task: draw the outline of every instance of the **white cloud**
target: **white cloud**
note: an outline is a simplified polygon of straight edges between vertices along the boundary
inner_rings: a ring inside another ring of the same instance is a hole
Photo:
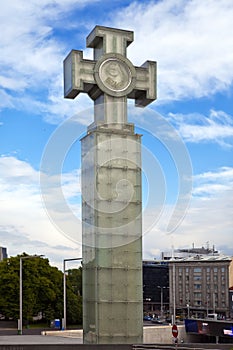
[[[130,45],[128,49],[129,57],[134,64],[140,65],[147,59],[158,61],[158,101],[208,96],[218,91],[227,90],[233,82],[233,53],[232,46],[233,28],[232,24],[233,10],[233,3],[227,0],[218,1],[214,0],[165,0],[157,2],[133,2],[127,7],[116,9],[112,13],[111,21],[104,24],[115,27],[133,30],[135,34],[135,42]],[[81,7],[92,5],[93,1],[56,0],[52,3],[48,0],[27,2],[26,6],[24,0],[13,0],[6,3],[2,1],[0,6],[1,52],[0,65],[1,69],[0,84],[7,95],[7,100],[1,99],[2,108],[8,107],[22,110],[27,105],[26,110],[43,114],[47,121],[57,122],[74,113],[75,104],[63,99],[62,62],[70,48],[66,47],[67,43],[60,38],[57,29],[64,27],[77,28],[77,17],[70,22],[64,24],[64,16],[75,12]],[[87,101],[79,98],[79,108],[90,106]],[[45,102],[40,101],[42,92]],[[87,39],[83,37],[82,47]]]
[[[233,82],[233,53],[232,46],[233,28],[232,24],[233,10],[233,3],[228,0],[217,1],[213,0],[204,1],[200,0],[166,0],[155,2],[134,2],[122,13],[114,14],[111,25],[126,29],[135,30],[135,42],[129,46],[128,51],[133,61],[140,65],[147,59],[158,61],[158,100],[190,98],[213,95],[216,91],[226,90]]]
[[[221,196],[224,192],[226,196],[228,192],[230,197],[233,187],[233,168],[229,167],[223,167],[214,172],[210,172],[210,171],[194,176],[194,185],[193,196],[201,196],[202,200],[205,199],[209,199],[217,196],[217,197]]]
[[[0,168],[2,175],[0,184],[1,196],[0,207],[1,215],[0,230],[1,244],[7,247],[10,255],[20,254],[19,249],[30,253],[45,254],[54,264],[59,265],[61,260],[66,257],[76,257],[81,255],[81,227],[76,226],[77,237],[67,236],[74,228],[69,222],[70,215],[80,215],[80,205],[78,205],[77,196],[80,192],[79,181],[79,172],[66,173],[62,175],[62,189],[69,208],[68,212],[64,211],[64,206],[61,206],[58,200],[57,178],[47,178],[49,192],[43,195],[50,195],[51,208],[47,207],[47,212],[56,222],[51,222],[46,214],[42,204],[38,181],[39,173],[26,162],[12,157],[0,157]],[[194,241],[196,245],[203,245],[207,241],[213,242],[218,247],[233,249],[232,243],[233,179],[233,168],[225,167],[212,172],[205,172],[194,177],[194,196],[183,220],[176,230],[171,234],[166,233],[167,224],[173,209],[165,204],[163,214],[156,219],[156,210],[149,208],[145,211],[144,223],[146,228],[150,227],[150,221],[153,225],[144,237],[144,257],[151,258],[163,251],[169,249],[173,243],[175,247],[191,246]],[[65,227],[64,232],[60,231]],[[76,223],[81,221],[77,219]]]
[[[63,254],[75,256],[80,253],[81,249],[78,239],[72,241],[52,223],[43,206],[39,184],[39,173],[26,162],[13,157],[0,157],[0,170],[1,174],[0,187],[1,196],[0,207],[1,214],[0,231],[1,244],[6,246],[10,255],[18,254],[20,249],[29,253],[34,253],[36,249],[38,254],[45,254],[50,260],[51,256],[53,259],[60,254],[60,259],[64,258]],[[72,200],[74,195],[78,188],[77,179],[77,174],[72,173],[70,174],[64,174],[63,179],[65,193],[64,197],[66,201]],[[65,221],[68,214],[63,212],[61,217],[59,217],[59,208],[54,205],[53,210],[57,212],[57,217]],[[77,210],[77,204],[74,208],[72,205],[70,210]],[[56,200],[56,189],[54,189],[54,197]],[[57,246],[67,247],[61,249]]]
[[[195,243],[195,246],[203,246],[208,241],[227,254],[232,254],[233,248],[232,235],[233,219],[232,215],[233,209],[233,168],[228,167],[224,167],[212,172],[207,172],[194,176],[193,197],[184,217],[182,222],[172,234],[168,234],[165,229],[170,218],[172,208],[168,206],[164,207],[164,212],[155,225],[144,237],[144,256],[149,258],[160,257],[160,252],[170,250],[173,244],[175,248],[188,247]],[[151,217],[156,215],[156,210],[151,211]],[[150,217],[146,217],[145,220],[150,220]]]
[[[192,243],[195,243],[195,246],[202,246],[209,242],[215,245],[217,249],[221,249],[223,253],[232,255],[233,248],[232,235],[232,231],[233,221],[232,217],[233,207],[233,191],[224,191],[223,188],[219,189],[218,194],[212,195],[212,199],[203,200],[203,198],[198,197],[193,199],[184,219],[180,225],[172,234],[168,234],[162,229],[166,225],[167,217],[163,216],[156,226],[144,236],[144,258],[161,258],[161,251],[168,251],[174,244],[174,248],[191,247]]]
[[[25,110],[31,112],[53,114],[58,113],[56,108],[57,100],[53,102],[54,92],[56,97],[59,96],[60,101],[59,105],[59,114],[61,119],[66,115],[73,114],[73,107],[62,97],[63,85],[62,73],[63,69],[63,60],[67,54],[66,41],[63,42],[56,37],[56,29],[60,26],[64,26],[64,22],[60,22],[68,12],[86,5],[91,1],[77,1],[69,0],[63,1],[57,0],[52,3],[48,0],[37,1],[33,0],[25,4],[25,0],[13,0],[9,2],[1,2],[0,9],[0,26],[1,34],[0,41],[1,51],[0,66],[1,70],[0,79],[0,86],[6,98],[1,98],[0,108],[11,108],[19,110]],[[54,91],[54,86],[60,86]],[[41,98],[46,100],[42,102]]]
[[[217,143],[224,147],[233,147],[233,117],[222,111],[211,110],[208,116],[193,113],[191,114],[178,114],[170,113],[169,118],[172,124],[174,124],[182,137],[186,142],[198,143],[203,142],[212,142]]]

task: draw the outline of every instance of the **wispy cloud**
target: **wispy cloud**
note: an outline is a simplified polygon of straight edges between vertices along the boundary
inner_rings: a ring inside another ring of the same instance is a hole
[[[170,249],[172,245],[178,248],[191,246],[193,242],[197,246],[201,246],[205,245],[207,241],[215,244],[218,249],[223,250],[223,253],[232,255],[233,247],[232,236],[233,216],[232,218],[233,208],[233,167],[223,167],[212,171],[205,172],[194,176],[193,189],[193,195],[188,209],[182,221],[175,231],[171,234],[167,234],[165,228],[172,212],[171,206],[165,206],[163,214],[158,219],[155,225],[144,235],[144,256],[148,258],[160,257],[161,251],[166,251]],[[144,221],[153,220],[156,214],[156,210],[150,211],[151,215],[147,216]]]
[[[103,19],[102,25],[106,25],[133,30],[135,34],[135,41],[128,49],[129,57],[134,64],[141,65],[146,59],[158,60],[158,91],[159,101],[174,99],[179,100],[184,98],[208,96],[220,91],[225,91],[231,86],[233,79],[233,53],[232,46],[233,28],[232,24],[233,10],[233,4],[227,0],[218,1],[212,0],[207,1],[197,0],[165,0],[157,2],[133,2],[128,6],[124,6],[124,16],[122,16],[122,8],[118,8]],[[1,32],[0,87],[5,96],[1,101],[0,108],[12,108],[19,109],[28,104],[28,110],[43,114],[48,122],[57,122],[75,113],[75,104],[63,99],[62,62],[71,47],[57,36],[56,30],[65,31],[63,27],[63,19],[69,14],[70,18],[69,25],[81,30],[76,21],[75,11],[92,3],[91,1],[58,0],[52,4],[49,0],[28,2],[26,7],[24,0],[13,0],[7,3],[1,2],[0,26]],[[84,28],[82,48],[85,44],[85,37],[93,28]],[[78,104],[86,108],[88,103],[85,99]],[[43,103],[39,93],[43,93]],[[84,53],[89,56],[90,51]]]
[[[132,60],[139,65],[148,59],[157,60],[158,64],[158,101],[171,99],[179,100],[185,98],[207,96],[226,90],[231,86],[233,79],[233,53],[232,46],[233,28],[232,24],[233,8],[233,3],[227,0],[218,1],[214,0],[205,1],[199,0],[166,0],[155,2],[134,2],[124,10],[124,17],[120,11],[112,16],[112,25],[123,28],[135,30],[135,43],[131,44],[128,50]]]
[[[174,244],[174,248],[191,247],[193,242],[197,246],[204,246],[208,242],[223,252],[221,253],[232,255],[233,248],[232,235],[232,227],[233,223],[232,219],[233,205],[233,189],[226,188],[223,186],[219,186],[212,184],[212,186],[205,186],[205,191],[199,193],[200,195],[194,196],[187,211],[186,215],[180,225],[172,234],[168,234],[163,229],[166,224],[168,217],[164,214],[158,222],[144,237],[144,257],[149,258],[161,258],[161,251],[168,251]],[[199,192],[197,188],[195,192]],[[211,192],[211,199],[209,195]]]
[[[60,100],[60,109],[59,114],[61,119],[73,112],[73,106],[67,101],[65,101],[62,95],[63,89],[62,67],[64,58],[67,53],[66,43],[56,37],[56,30],[63,25],[62,21],[69,12],[87,5],[91,1],[77,1],[69,0],[63,1],[57,0],[52,3],[48,0],[38,2],[33,0],[25,4],[24,0],[13,0],[7,3],[2,2],[0,6],[0,28],[1,32],[0,43],[1,49],[0,68],[0,94],[4,95],[0,103],[0,108],[24,109],[38,113],[55,114],[55,109],[58,95]],[[46,105],[42,100],[46,99]]]
[[[176,127],[183,139],[187,142],[197,143],[204,142],[213,142],[218,144],[224,147],[233,147],[233,117],[222,111],[211,110],[208,116],[193,113],[191,114],[178,114],[170,113],[169,118],[172,124],[176,126]]]
[[[195,186],[193,191],[193,195],[201,197],[203,199],[208,199],[221,196],[224,194],[230,196],[233,190],[233,168],[229,167],[223,167],[213,172],[210,171],[194,176],[194,182]]]
[[[43,253],[57,265],[60,264],[61,255],[77,257],[81,250],[81,234],[76,225],[76,237],[69,237],[58,229],[64,225],[69,230],[67,219],[71,212],[81,215],[77,197],[80,190],[79,185],[79,172],[64,173],[61,179],[64,197],[69,207],[69,213],[60,210],[61,208],[57,202],[57,188],[52,186],[57,183],[57,179],[48,179],[49,190],[48,195],[52,196],[51,201],[52,207],[46,209],[57,221],[51,223],[43,208],[39,185],[39,173],[26,162],[13,157],[0,157],[0,168],[2,175],[0,184],[1,194],[0,209],[1,213],[0,234],[2,244],[8,247],[9,255],[19,254],[19,247],[30,253]],[[202,245],[208,240],[219,246],[223,244],[233,248],[232,244],[233,178],[233,168],[224,167],[212,172],[206,172],[195,176],[193,198],[185,216],[182,222],[173,234],[174,245],[178,247],[191,245],[194,239],[196,244]],[[148,208],[145,213],[144,221],[146,228],[150,227],[144,238],[144,257],[156,256],[162,250],[167,250],[171,245],[171,236],[163,229],[167,225],[168,217],[172,212],[171,208],[165,205],[163,214],[155,220],[156,212],[155,208]]]
[[[64,254],[70,250],[73,255],[77,255],[78,250],[80,254],[80,247],[78,239],[72,241],[52,223],[44,208],[41,196],[39,182],[39,172],[34,169],[29,163],[20,160],[14,157],[0,157],[0,170],[1,174],[0,187],[1,196],[0,207],[1,214],[0,229],[1,244],[7,246],[10,254],[14,254],[19,253],[19,247],[25,247],[23,249],[29,253],[34,253],[36,249],[41,249],[40,253],[46,254],[50,259],[51,253],[59,253],[58,245],[67,246],[64,250]],[[80,206],[72,203],[73,198],[78,194],[78,175],[75,171],[74,173],[65,173],[62,180],[61,189],[64,190],[64,200],[67,202],[69,211],[77,211]],[[57,216],[61,220],[66,220],[67,216],[67,212],[59,213],[59,205],[56,207],[56,194],[59,189],[53,188],[54,202],[53,211],[57,212]]]

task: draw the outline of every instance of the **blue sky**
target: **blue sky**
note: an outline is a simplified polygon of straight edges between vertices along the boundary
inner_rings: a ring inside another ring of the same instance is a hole
[[[75,117],[77,136],[64,161],[62,172],[62,189],[69,207],[80,219],[80,137],[92,120],[92,103],[86,95],[80,95],[74,100],[63,99],[63,61],[71,49],[83,50],[85,58],[92,59],[92,50],[85,47],[86,37],[96,25],[107,26],[134,31],[134,42],[128,47],[127,56],[135,66],[139,66],[147,60],[157,61],[158,77],[158,98],[132,121],[142,130],[144,147],[151,152],[159,165],[164,179],[166,199],[159,203],[160,193],[156,172],[151,168],[149,175],[145,174],[144,189],[144,258],[159,258],[160,252],[170,250],[172,244],[176,247],[206,246],[207,242],[226,254],[233,255],[233,105],[233,3],[228,0],[164,0],[158,1],[40,0],[12,0],[0,4],[1,51],[0,60],[0,180],[0,245],[7,247],[10,257],[25,251],[30,254],[45,254],[51,263],[60,267],[63,259],[81,256],[80,227],[77,225],[77,236],[67,233],[59,224],[51,221],[51,212],[58,211],[55,200],[54,208],[45,208],[41,194],[41,176],[54,183],[50,186],[55,189],[58,182],[49,179],[41,162],[47,144],[51,145],[54,135],[65,128],[68,119]],[[166,155],[166,137],[157,135],[158,115],[164,125],[177,135],[179,145],[187,162],[187,149],[191,164],[182,168],[182,161],[176,153],[176,146],[169,147]],[[181,171],[192,178],[192,186],[184,193],[187,197],[184,207],[176,206],[175,202],[181,191],[175,171]],[[175,206],[179,224],[169,231],[167,225]],[[58,149],[54,149],[54,159],[62,152],[63,142],[59,142]],[[149,191],[152,200],[145,204]],[[144,113],[149,113],[148,118],[144,118]],[[162,216],[157,216],[162,207]],[[147,176],[151,183],[146,185]]]

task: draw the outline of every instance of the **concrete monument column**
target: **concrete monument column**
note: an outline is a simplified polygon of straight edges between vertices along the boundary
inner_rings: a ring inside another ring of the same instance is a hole
[[[82,198],[83,298],[83,321],[84,343],[142,343],[143,329],[142,269],[142,219],[141,215],[142,205],[141,180],[141,135],[135,134],[134,125],[127,120],[127,98],[135,99],[136,106],[144,107],[156,99],[156,63],[148,60],[140,67],[134,67],[126,56],[126,48],[133,40],[133,32],[100,26],[96,26],[87,38],[87,47],[94,48],[94,60],[84,60],[82,51],[72,50],[64,61],[64,94],[66,98],[74,98],[81,92],[87,93],[94,102],[94,122],[88,127],[86,136],[81,140],[82,146]]]

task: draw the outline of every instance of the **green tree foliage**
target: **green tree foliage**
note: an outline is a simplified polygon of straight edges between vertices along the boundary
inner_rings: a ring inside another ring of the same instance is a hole
[[[22,262],[23,319],[29,321],[41,311],[44,319],[48,322],[56,318],[62,319],[63,315],[63,273],[56,268],[49,265],[48,259],[37,257],[30,257],[24,252]],[[0,295],[0,312],[8,318],[12,318],[16,320],[19,318],[19,285],[20,255],[0,261],[0,284],[1,288]],[[72,286],[72,282],[67,279],[67,320],[73,323],[81,322],[82,316],[81,297]]]
[[[81,267],[78,269],[74,269],[68,270],[68,274],[66,279],[67,283],[67,324],[72,324],[76,323],[81,324],[82,322],[82,269]]]

